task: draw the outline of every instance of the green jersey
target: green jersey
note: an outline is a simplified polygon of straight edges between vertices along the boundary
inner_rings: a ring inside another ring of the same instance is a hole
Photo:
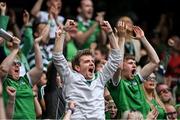
[[[83,47],[79,49],[83,49],[90,48],[91,43],[96,42],[98,35],[99,37],[100,32],[100,28],[98,27],[96,27],[95,31],[94,31],[82,46]],[[89,28],[93,26],[94,23],[95,25],[95,21],[91,20],[90,19],[89,26],[85,26],[82,21],[78,21],[78,31],[86,32],[90,29]]]
[[[113,85],[114,84],[109,82],[107,86],[110,93],[118,109],[118,118],[120,118],[123,113],[124,112],[128,110],[135,110],[140,111],[143,115],[145,119],[147,115],[149,110],[149,106],[146,103],[146,101],[143,90],[141,86],[141,82],[142,83],[140,78],[139,75],[137,75],[131,80],[121,79],[118,85],[117,86],[113,86]]]
[[[24,76],[19,78],[19,80],[12,80],[14,79],[10,77],[12,76],[7,76],[3,83],[3,96],[5,103],[5,105],[7,105],[8,99],[8,95],[6,91],[6,87],[9,86],[10,86],[16,89],[16,97],[15,101],[13,119],[35,119],[36,117],[34,103],[34,97],[33,95],[32,86],[29,81],[28,75],[27,74]]]

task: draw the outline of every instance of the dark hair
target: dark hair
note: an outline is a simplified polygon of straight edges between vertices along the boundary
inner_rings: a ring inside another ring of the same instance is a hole
[[[135,56],[130,54],[124,54],[124,60],[129,60],[130,59],[135,60]]]
[[[39,19],[35,19],[35,21],[33,21],[32,28],[34,34],[36,32],[38,27],[40,24],[44,24],[47,25],[49,23],[45,22],[41,22]]]
[[[83,56],[89,56],[87,55],[93,56],[92,52],[88,49],[83,49],[85,50],[79,50],[75,57],[73,58],[72,62],[72,66],[73,70],[75,70],[75,66],[78,65],[80,65],[80,58]]]
[[[109,51],[108,47],[105,45],[98,45],[95,50],[99,50],[103,56],[104,54],[105,56],[105,60],[107,60],[108,59]]]
[[[156,84],[156,90],[159,95],[160,93],[159,86],[164,85],[168,85],[163,82],[160,82]]]

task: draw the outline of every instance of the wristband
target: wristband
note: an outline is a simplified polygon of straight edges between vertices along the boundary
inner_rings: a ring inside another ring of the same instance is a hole
[[[70,110],[72,114],[73,114],[75,110],[72,108],[67,108],[67,112],[68,111]]]

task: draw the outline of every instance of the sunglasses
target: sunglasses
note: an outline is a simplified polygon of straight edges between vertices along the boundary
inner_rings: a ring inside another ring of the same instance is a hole
[[[156,77],[149,77],[145,80],[150,81],[154,81],[155,82],[156,81]]]
[[[167,116],[171,116],[172,115],[177,114],[177,112],[175,110],[174,112],[170,112],[166,113]]]
[[[21,62],[18,60],[14,60],[13,63],[13,65],[16,65],[21,66]]]
[[[166,89],[159,90],[161,91],[158,93],[166,93],[170,92],[170,89],[168,88]]]

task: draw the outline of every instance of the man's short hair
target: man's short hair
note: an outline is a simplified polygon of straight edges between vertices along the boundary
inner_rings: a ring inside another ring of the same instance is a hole
[[[130,54],[126,54],[128,53],[124,54],[124,60],[129,60],[130,59],[135,60],[135,56]]]
[[[83,56],[89,56],[87,55],[93,56],[92,52],[88,49],[83,49],[85,50],[79,50],[75,57],[73,58],[72,62],[72,66],[73,70],[75,70],[75,66],[78,65],[80,65],[80,58]]]
[[[105,60],[108,60],[109,52],[109,50],[107,46],[105,45],[98,45],[95,49],[95,50],[99,50],[103,56],[104,54],[105,56]]]

